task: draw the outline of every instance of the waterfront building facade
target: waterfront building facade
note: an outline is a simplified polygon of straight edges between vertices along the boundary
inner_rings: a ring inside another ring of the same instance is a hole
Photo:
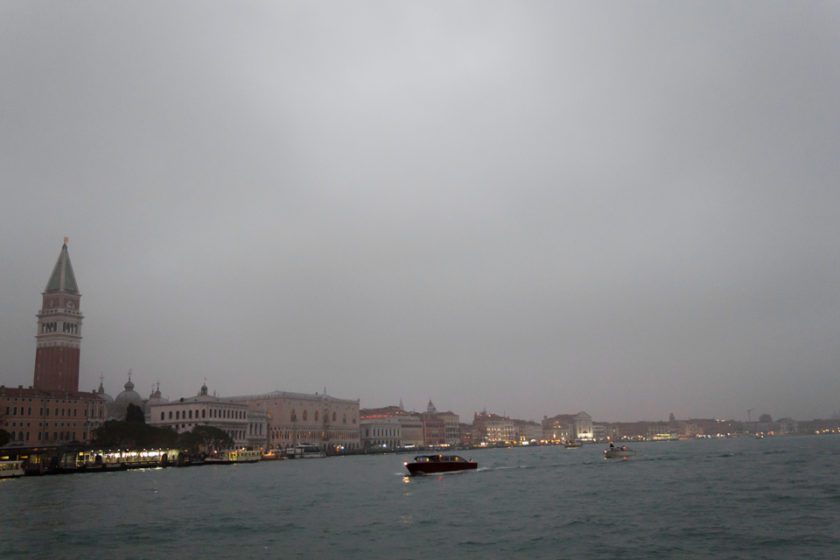
[[[574,428],[576,440],[581,441],[590,442],[594,440],[593,424],[592,417],[587,413],[582,411],[574,416]]]
[[[523,420],[513,420],[516,428],[516,439],[520,442],[537,442],[542,439],[543,433],[541,424],[536,422]]]
[[[311,394],[276,391],[263,394],[229,397],[225,400],[242,404],[254,409],[265,411],[267,422],[267,446],[272,449],[284,449],[304,443],[317,445],[326,451],[332,453],[347,450],[357,450],[361,448],[359,425],[359,400],[340,399],[324,394]]]
[[[459,420],[459,416],[449,411],[439,413],[430,399],[426,412],[420,415],[423,431],[424,446],[428,447],[451,446],[460,444],[461,440],[460,435]]]
[[[550,418],[546,417],[542,421],[543,433],[543,439],[554,442],[579,441],[594,441],[594,435],[592,417],[585,412],[580,412],[577,414],[562,414],[556,415]]]
[[[573,440],[573,431],[571,418],[566,418],[571,415],[557,415],[551,418],[545,417],[542,422],[543,430],[543,440],[553,443],[559,443]]]
[[[434,415],[424,413],[420,415],[423,433],[423,445],[426,447],[439,447],[445,444],[445,427],[443,421]]]
[[[82,321],[83,317],[80,311],[80,294],[70,259],[66,239],[42,296],[42,306],[37,314],[36,353],[32,387],[7,388],[0,385],[0,428],[10,433],[12,446],[55,445],[70,443],[86,443],[92,439],[94,430],[105,421],[105,403],[93,392],[79,392],[79,370]]]
[[[362,449],[366,451],[377,450],[395,450],[401,447],[402,437],[401,425],[398,417],[394,416],[362,416],[360,419],[360,432]]]
[[[248,407],[247,415],[248,425],[248,429],[246,437],[247,441],[247,447],[251,449],[258,449],[264,451],[269,450],[268,441],[268,415],[263,409]]]
[[[459,445],[462,443],[460,426],[460,420],[459,415],[449,411],[444,412],[438,412],[437,417],[443,422],[444,428],[444,441],[446,445],[453,446]]]
[[[401,434],[401,447],[408,448],[419,448],[424,446],[424,442],[423,427],[420,415],[411,413],[405,413],[397,417],[400,424]]]
[[[89,442],[93,437],[93,431],[105,422],[105,406],[93,391],[89,393],[71,392],[49,392],[20,386],[16,388],[7,388],[0,385],[0,429],[7,431],[10,435],[10,445],[19,446],[54,445]]]
[[[516,430],[515,425],[512,419],[483,411],[484,412],[474,414],[473,429],[473,444],[502,444],[514,442],[516,439]]]
[[[601,441],[599,442],[618,440],[618,429],[607,423],[593,423],[592,426],[594,441]]]
[[[471,424],[463,423],[459,423],[459,439],[460,445],[464,446],[469,447],[473,446],[473,427]]]
[[[401,406],[391,406],[373,409],[365,409],[360,411],[360,417],[372,421],[377,421],[387,419],[392,419],[399,427],[399,441],[396,447],[403,448],[419,448],[424,447],[425,443],[424,434],[424,427],[421,415],[412,412],[408,412]]]
[[[248,406],[242,403],[233,402],[229,400],[209,395],[206,384],[201,387],[198,395],[169,402],[161,402],[153,404],[149,407],[150,424],[159,427],[167,427],[179,433],[191,432],[196,426],[210,426],[224,431],[233,439],[235,447],[246,447],[249,443],[249,435],[253,428],[250,427]]]

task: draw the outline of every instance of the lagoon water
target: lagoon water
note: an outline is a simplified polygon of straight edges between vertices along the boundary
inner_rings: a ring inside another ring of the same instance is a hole
[[[634,444],[638,454],[627,462],[602,460],[600,444],[576,449],[553,447],[481,450],[462,452],[480,463],[478,471],[439,476],[404,478],[405,455],[365,456],[60,476],[24,478],[0,482],[0,558],[231,558],[525,558],[840,558],[840,436],[756,439],[745,438]]]

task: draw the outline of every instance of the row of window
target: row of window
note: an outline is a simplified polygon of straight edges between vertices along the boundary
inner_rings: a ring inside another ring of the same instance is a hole
[[[66,322],[62,322],[61,325],[62,332],[68,334],[79,334],[79,324],[75,323]],[[49,333],[58,332],[58,322],[50,322],[48,323],[41,323],[40,328],[40,332],[43,334]]]
[[[288,441],[292,440],[303,441],[319,441],[323,439],[330,441],[334,441],[348,437],[348,433],[344,432],[335,432],[329,431],[325,432],[307,431],[292,431],[270,430],[271,441]]]
[[[6,416],[18,416],[18,412],[22,416],[32,416],[32,407],[26,407],[6,406]],[[77,409],[65,409],[53,409],[53,415],[59,417],[77,417]],[[51,408],[39,408],[39,416],[49,417]],[[104,418],[104,412],[101,407],[94,412],[93,417]],[[85,408],[85,418],[90,417],[90,411]]]
[[[46,301],[49,309],[55,309],[57,305],[67,306],[72,304],[73,306],[78,305],[71,299],[59,300],[51,299]]]
[[[59,399],[46,399],[47,404],[72,404],[78,402],[76,399],[71,400]],[[18,402],[25,403],[27,402],[31,404],[33,402],[33,398],[27,398],[23,397],[19,398],[18,397],[7,399],[11,402]]]
[[[245,438],[245,430],[222,430],[235,440],[240,440]],[[191,430],[196,424],[189,423],[177,425],[174,427],[178,430]]]
[[[78,440],[75,432],[68,432],[63,431],[59,432],[52,432],[52,438],[50,438],[50,432],[37,432],[38,437],[36,441],[69,441]],[[18,441],[25,442],[30,439],[30,432],[18,431],[14,431],[10,432],[11,441]],[[87,439],[86,433],[82,439]]]
[[[210,409],[210,418],[241,419],[246,419],[246,412],[241,410],[219,409]],[[199,419],[199,410],[195,410],[195,415],[192,415],[194,411],[192,409],[185,411],[178,410],[174,411],[174,420],[187,419]],[[200,409],[200,418],[203,419],[207,418],[207,409]],[[161,411],[160,416],[160,421],[167,420],[167,411]],[[173,420],[173,410],[168,411],[168,419]]]
[[[397,428],[390,429],[377,428],[369,429],[371,428],[365,428],[365,437],[399,437],[401,431]]]
[[[73,423],[67,422],[53,422],[52,427],[56,428],[61,427],[61,428],[73,426]],[[13,428],[20,427],[30,427],[30,422],[12,422],[9,426]],[[48,422],[38,422],[36,426],[41,427],[49,428],[51,424]]]
[[[292,409],[290,413],[290,421],[294,422],[297,421],[297,415],[295,409]],[[308,411],[304,410],[302,414],[302,420],[307,422],[308,418]],[[319,411],[316,410],[314,413],[314,421],[317,422],[320,418]],[[336,422],[337,416],[335,411],[333,411],[332,416],[332,422]],[[347,422],[347,415],[343,415],[342,421],[345,425]],[[356,424],[356,418],[354,416],[351,423]]]

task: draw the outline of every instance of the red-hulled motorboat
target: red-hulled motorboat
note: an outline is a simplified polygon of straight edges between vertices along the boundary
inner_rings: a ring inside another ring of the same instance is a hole
[[[423,455],[415,457],[413,462],[409,463],[405,463],[405,465],[411,475],[419,475],[445,473],[466,470],[472,470],[477,468],[477,462],[471,461],[455,455],[438,455]]]

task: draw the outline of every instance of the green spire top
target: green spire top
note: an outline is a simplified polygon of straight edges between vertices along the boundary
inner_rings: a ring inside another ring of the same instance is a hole
[[[75,294],[79,293],[69,256],[67,246],[68,240],[65,236],[61,252],[46,287],[45,291],[50,292],[58,291],[71,293]]]

